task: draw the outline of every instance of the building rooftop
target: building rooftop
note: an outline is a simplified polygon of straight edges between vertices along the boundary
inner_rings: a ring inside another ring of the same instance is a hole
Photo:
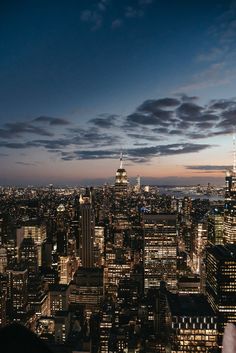
[[[170,309],[172,315],[177,316],[213,316],[215,315],[208,302],[205,296],[201,294],[189,294],[187,295],[168,293],[168,296],[167,296]]]
[[[207,251],[216,257],[220,260],[225,260],[229,261],[232,260],[236,261],[236,244],[229,244],[225,245],[216,245],[209,248],[208,249]]]
[[[62,292],[67,290],[68,289],[68,285],[64,284],[50,284],[49,287],[49,291],[54,292],[54,291],[58,291]]]

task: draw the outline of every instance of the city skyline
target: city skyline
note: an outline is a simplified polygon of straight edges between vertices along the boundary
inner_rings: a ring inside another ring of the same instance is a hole
[[[171,5],[164,1],[152,0],[125,0],[119,3],[112,0],[70,1],[70,6],[64,2],[29,1],[1,3],[0,75],[1,79],[0,92],[2,100],[0,111],[0,160],[1,164],[0,185],[44,185],[50,183],[61,185],[96,184],[114,181],[114,171],[118,168],[120,150],[124,152],[124,166],[130,179],[140,175],[145,184],[183,184],[210,183],[224,184],[224,171],[233,165],[233,136],[236,113],[236,72],[234,65],[236,55],[235,30],[236,1],[216,1],[213,8],[211,1],[172,1]]]

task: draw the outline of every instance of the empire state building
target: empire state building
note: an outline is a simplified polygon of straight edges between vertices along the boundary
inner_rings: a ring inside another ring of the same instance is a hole
[[[117,169],[115,181],[115,194],[116,198],[120,198],[125,197],[127,193],[128,183],[128,179],[126,170],[123,167],[123,157],[121,152],[120,161],[120,167]]]

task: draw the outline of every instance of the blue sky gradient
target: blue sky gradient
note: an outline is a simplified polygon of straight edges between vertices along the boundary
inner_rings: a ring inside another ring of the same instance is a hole
[[[130,176],[140,175],[155,180],[190,178],[189,182],[197,180],[222,182],[224,172],[217,167],[232,164],[232,135],[236,121],[236,102],[235,98],[236,78],[235,62],[236,58],[236,3],[232,1],[213,1],[161,0],[121,0],[39,1],[2,1],[0,7],[0,118],[0,159],[2,167],[0,173],[0,184],[55,183],[78,183],[82,180],[97,178],[103,180],[112,176],[117,166],[120,150],[124,150],[126,166]],[[210,171],[207,165],[216,166]],[[189,168],[196,164],[199,169]],[[163,103],[164,98],[173,99]]]

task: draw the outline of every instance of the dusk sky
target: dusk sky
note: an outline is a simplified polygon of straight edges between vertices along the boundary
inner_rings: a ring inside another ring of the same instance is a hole
[[[177,184],[214,182],[224,184],[224,170],[233,164],[233,134],[236,118],[236,2],[224,0],[70,0],[10,1],[2,0],[0,7],[0,185],[55,184],[85,184],[111,181],[119,164],[119,156],[121,149],[124,154],[124,165],[130,178],[140,175],[144,183],[160,184],[167,183]]]

